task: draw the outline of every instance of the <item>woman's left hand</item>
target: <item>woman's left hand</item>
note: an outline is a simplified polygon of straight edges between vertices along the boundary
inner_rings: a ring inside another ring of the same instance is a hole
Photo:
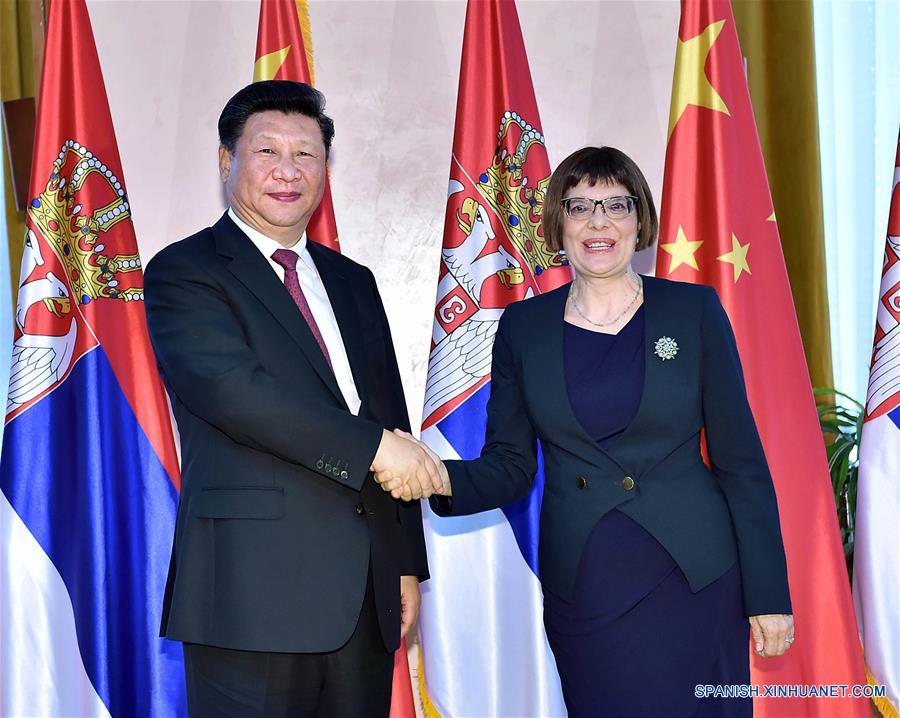
[[[762,657],[773,657],[783,655],[794,641],[794,623],[792,615],[776,614],[766,614],[749,617],[754,643],[755,652]]]

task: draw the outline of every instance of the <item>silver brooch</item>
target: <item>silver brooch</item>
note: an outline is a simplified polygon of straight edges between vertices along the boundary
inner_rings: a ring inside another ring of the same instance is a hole
[[[674,358],[678,351],[678,346],[675,340],[667,336],[663,336],[655,342],[655,353],[661,360],[669,360]]]

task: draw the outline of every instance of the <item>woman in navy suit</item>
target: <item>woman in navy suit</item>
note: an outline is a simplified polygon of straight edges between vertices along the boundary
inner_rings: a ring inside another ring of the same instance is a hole
[[[713,288],[640,276],[630,268],[634,253],[654,243],[659,225],[646,179],[633,161],[616,149],[588,147],[563,160],[551,179],[543,211],[544,236],[550,248],[564,251],[574,271],[573,283],[506,308],[494,344],[486,443],[478,460],[444,462],[442,496],[430,499],[435,512],[445,515],[468,514],[511,504],[528,494],[536,471],[536,439],[540,440],[546,469],[540,532],[540,564],[546,632],[556,659],[566,703],[571,716],[752,716],[751,698],[722,700],[695,696],[695,686],[750,684],[748,636],[759,656],[781,656],[793,640],[793,621],[774,489],[746,395],[738,353],[730,323]],[[379,475],[384,489],[398,491],[398,481]],[[701,431],[705,429],[709,469],[701,456]]]

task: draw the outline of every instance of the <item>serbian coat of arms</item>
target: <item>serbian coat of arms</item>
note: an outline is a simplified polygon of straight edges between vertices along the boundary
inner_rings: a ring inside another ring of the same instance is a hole
[[[131,217],[129,203],[122,183],[103,160],[77,141],[67,139],[53,162],[44,190],[32,199],[27,210],[27,234],[25,239],[15,320],[15,335],[7,403],[7,421],[62,383],[76,360],[99,344],[85,316],[94,302],[129,302],[143,300],[139,258],[133,241],[116,242],[114,228]]]
[[[508,303],[527,298],[547,288],[544,281],[553,274],[553,287],[568,278],[566,257],[546,249],[540,220],[549,177],[543,134],[518,113],[507,110],[500,119],[496,148],[491,163],[477,176],[471,175],[455,155],[452,159],[444,237],[423,416],[426,427],[440,420],[489,380],[492,348],[500,317]],[[564,277],[555,276],[562,269]]]

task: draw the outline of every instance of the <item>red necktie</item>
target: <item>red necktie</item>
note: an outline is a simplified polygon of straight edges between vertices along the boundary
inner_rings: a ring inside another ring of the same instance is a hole
[[[278,249],[272,255],[272,259],[285,270],[284,284],[308,325],[322,352],[329,366],[333,369],[328,351],[321,333],[300,285],[296,268],[296,264],[299,256],[296,252],[286,249]]]

